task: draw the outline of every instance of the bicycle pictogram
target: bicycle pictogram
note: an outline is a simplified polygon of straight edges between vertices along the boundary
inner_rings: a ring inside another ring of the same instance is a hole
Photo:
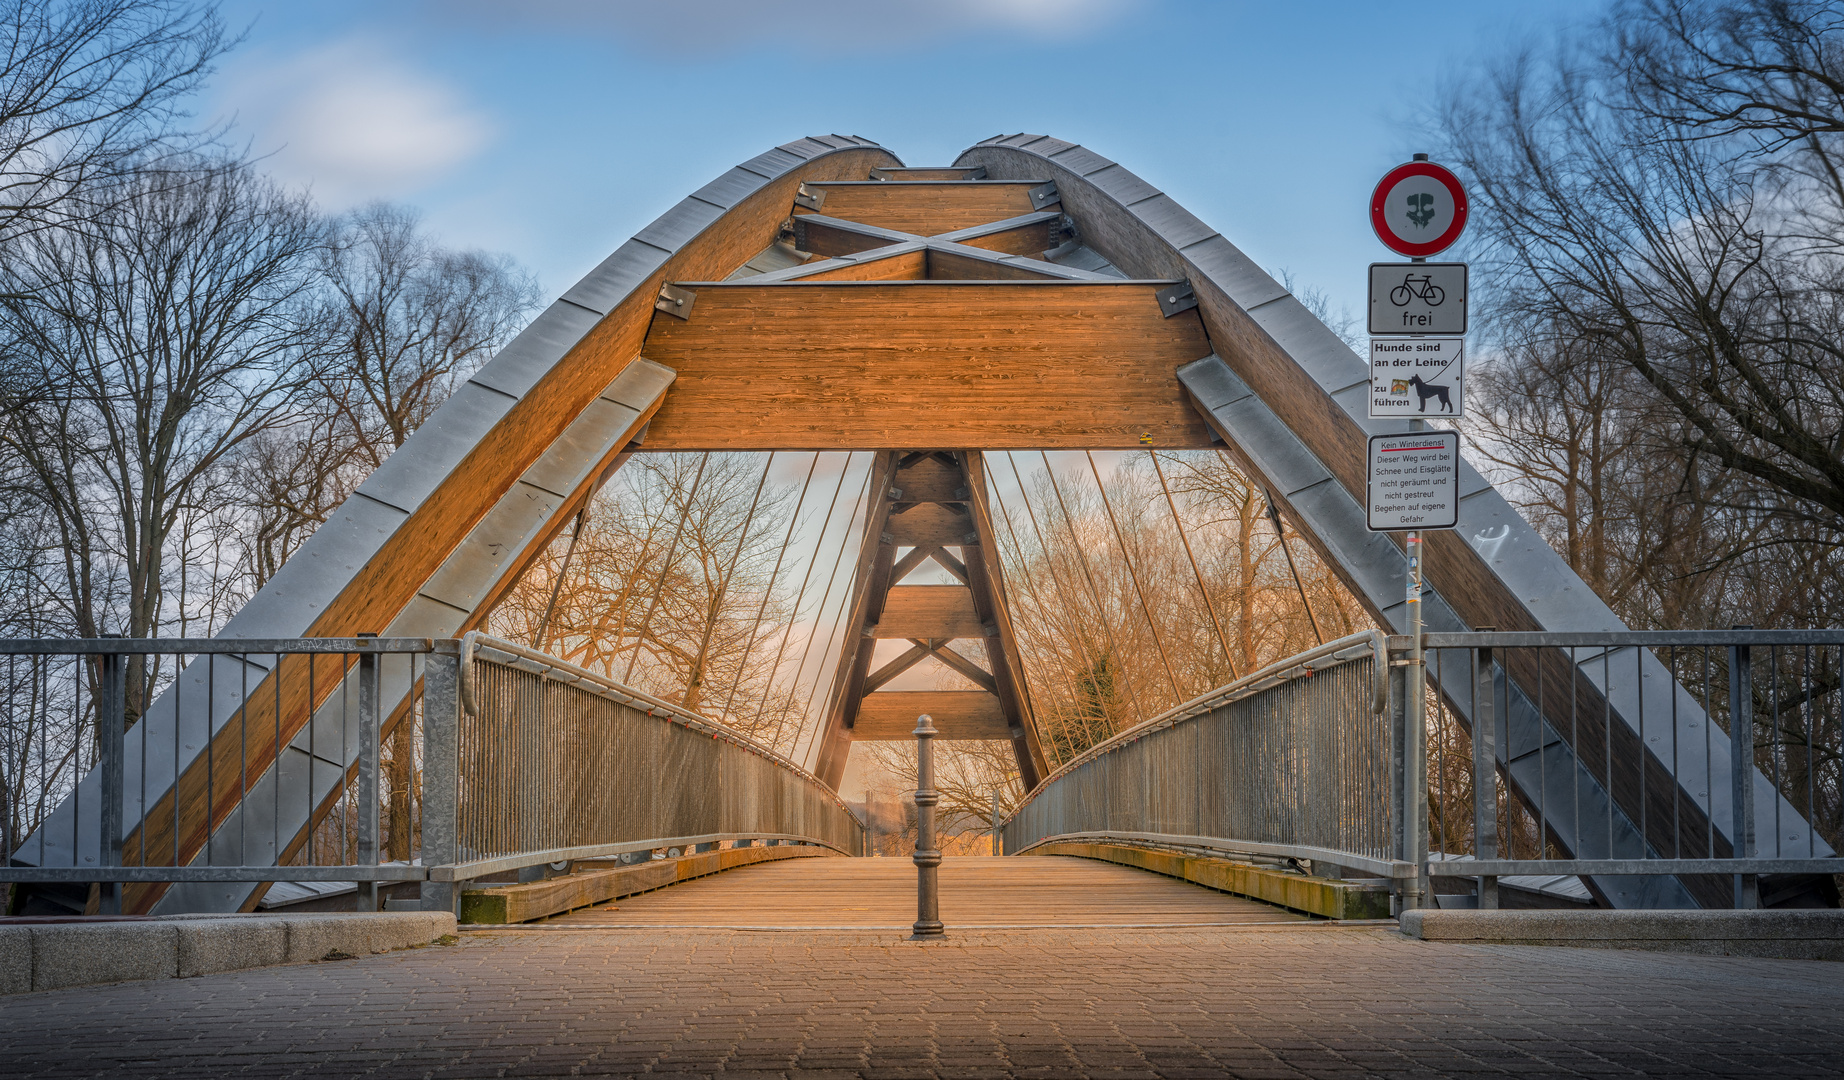
[[[1418,277],[1412,274],[1405,274],[1404,282],[1392,289],[1389,295],[1392,304],[1399,307],[1406,306],[1413,299],[1419,299],[1431,307],[1441,305],[1445,298],[1445,291],[1433,284],[1432,275],[1423,275]]]

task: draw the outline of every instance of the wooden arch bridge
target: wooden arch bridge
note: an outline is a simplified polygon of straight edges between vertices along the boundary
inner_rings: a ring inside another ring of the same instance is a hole
[[[1365,437],[1403,426],[1365,419],[1366,365],[1294,297],[1225,238],[1123,166],[1055,137],[1020,134],[979,141],[948,167],[910,168],[884,147],[854,136],[807,137],[752,158],[697,190],[614,252],[474,375],[337,512],[197,657],[133,726],[116,761],[102,764],[14,855],[14,880],[56,868],[128,883],[123,905],[137,911],[248,910],[266,885],[235,879],[235,869],[299,864],[317,826],[376,747],[337,724],[351,708],[374,709],[384,730],[459,676],[466,716],[518,698],[515,676],[676,724],[677,732],[736,749],[726,781],[784,795],[711,811],[730,825],[629,824],[638,833],[584,842],[518,834],[471,864],[475,873],[668,838],[702,846],[741,836],[801,838],[851,852],[863,843],[834,795],[854,740],[906,738],[921,712],[949,739],[1008,740],[1031,801],[1007,826],[1008,850],[1054,838],[1134,836],[1175,847],[1208,847],[1236,777],[1199,777],[1200,717],[1315,708],[1300,672],[1348,670],[1345,716],[1376,715],[1366,809],[1219,846],[1329,864],[1402,881],[1426,874],[1402,780],[1402,710],[1385,708],[1396,644],[1382,634],[1335,642],[1281,670],[1256,673],[1067,763],[1047,760],[1025,680],[985,469],[991,451],[1223,448],[1260,486],[1387,635],[1406,627],[1404,548],[1363,525]],[[1699,860],[1777,855],[1790,875],[1832,851],[1753,763],[1737,762],[1696,696],[1600,602],[1485,478],[1463,466],[1459,528],[1430,534],[1425,627],[1482,668],[1440,681],[1440,698],[1468,725],[1483,717],[1483,769],[1540,815],[1550,863],[1570,860],[1600,904],[1618,907],[1727,906],[1729,879]],[[470,635],[621,464],[635,454],[687,450],[846,450],[872,453],[868,521],[852,572],[848,625],[811,762],[785,760],[683,709]],[[593,752],[537,751],[506,733],[507,793],[555,780],[533,761],[590,769]],[[976,691],[896,691],[895,674],[932,655],[963,673]],[[426,783],[479,766],[463,737],[446,762],[425,761]],[[401,674],[363,657],[364,648],[421,650]],[[909,573],[932,560],[956,585],[905,585]],[[1732,843],[1741,805],[1762,825],[1751,848]],[[401,877],[437,881],[426,817],[423,863]],[[984,643],[985,668],[945,647],[970,638]],[[700,766],[667,739],[647,759]],[[910,642],[897,659],[874,666],[876,641]],[[1672,873],[1634,872],[1630,861],[1677,858]],[[1479,627],[1517,636],[1482,654]],[[224,871],[159,877],[155,864]],[[665,798],[639,773],[618,782]],[[1256,760],[1225,742],[1221,762]],[[586,774],[583,792],[617,785]],[[144,870],[100,873],[113,859]]]

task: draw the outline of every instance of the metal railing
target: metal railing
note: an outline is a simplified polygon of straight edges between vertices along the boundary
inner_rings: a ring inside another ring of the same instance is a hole
[[[0,880],[50,887],[101,885],[100,911],[146,910],[179,882],[194,893],[180,904],[204,902],[236,885],[278,880],[379,882],[420,879],[414,830],[400,827],[392,840],[402,857],[387,859],[380,816],[417,821],[414,760],[386,773],[378,767],[379,734],[388,725],[417,724],[437,642],[364,636],[353,638],[247,640],[173,639],[0,640],[7,683],[0,691],[0,774],[7,798]]]
[[[801,841],[861,854],[863,830],[830,789],[791,761],[707,719],[522,647],[471,634],[463,640],[357,638],[249,640],[0,640],[0,883],[24,883],[65,909],[103,912],[238,910],[270,881],[356,881],[362,911],[378,907],[380,882],[420,882],[422,907],[452,908],[457,882],[543,863],[731,840]]]
[[[853,855],[863,854],[863,826],[829,787],[790,759],[711,720],[544,654],[506,641],[471,634],[462,642],[462,708],[458,742],[461,784],[456,815],[456,855],[451,865],[432,868],[432,880],[458,880],[544,863],[742,839],[780,839],[816,843]]]
[[[1844,631],[1737,631],[1578,633],[1433,633],[1422,636],[1427,690],[1421,702],[1409,700],[1403,673],[1413,661],[1410,638],[1356,635],[1289,658],[1098,744],[1053,773],[1000,828],[1008,854],[1057,841],[1100,840],[1321,862],[1392,879],[1401,905],[1431,902],[1431,878],[1473,878],[1479,905],[1496,906],[1499,877],[1578,875],[1603,904],[1614,890],[1654,906],[1752,907],[1761,905],[1760,877],[1778,875],[1788,890],[1844,869],[1819,827],[1844,830]]]
[[[1390,878],[1414,877],[1415,865],[1401,858],[1399,785],[1401,748],[1388,711],[1389,668],[1386,638],[1378,631],[1338,639],[1270,666],[1101,742],[1053,772],[1001,826],[1004,851],[1015,854],[1051,842],[1104,839],[1326,862]]]
[[[1514,875],[1576,875],[1601,893],[1625,878],[1676,878],[1673,906],[1760,907],[1759,876],[1844,873],[1819,827],[1844,834],[1840,768],[1844,765],[1844,705],[1839,687],[1844,665],[1844,631],[1730,631],[1569,633],[1442,633],[1425,635],[1430,693],[1432,791],[1428,827],[1436,852],[1472,855],[1466,863],[1437,865],[1436,875],[1473,877],[1479,906],[1496,906],[1497,878]],[[1463,715],[1469,752],[1458,762],[1443,760],[1445,724]],[[1566,742],[1581,766],[1565,769],[1557,752]],[[1574,836],[1573,851],[1558,841]]]

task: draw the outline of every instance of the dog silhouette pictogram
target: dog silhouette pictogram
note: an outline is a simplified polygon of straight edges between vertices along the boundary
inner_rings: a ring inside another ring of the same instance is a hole
[[[1450,387],[1426,383],[1418,376],[1412,376],[1407,382],[1414,388],[1420,399],[1419,410],[1426,412],[1429,398],[1437,396],[1443,407],[1443,411],[1452,413],[1453,409],[1450,398]]]

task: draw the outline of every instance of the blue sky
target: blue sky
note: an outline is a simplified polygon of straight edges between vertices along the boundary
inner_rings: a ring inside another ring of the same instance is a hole
[[[417,206],[445,243],[508,252],[536,272],[552,297],[678,199],[737,162],[806,133],[846,132],[879,140],[911,164],[944,164],[970,143],[1002,132],[1039,131],[1091,146],[1161,187],[1272,271],[1284,270],[1358,311],[1366,263],[1388,255],[1369,233],[1364,204],[1378,176],[1421,146],[1416,124],[1442,78],[1506,47],[1598,13],[1601,0],[1303,4],[1197,0],[555,0],[322,0],[313,3],[234,0],[223,10],[249,36],[215,78],[203,111],[236,119],[236,131],[281,176],[312,188],[334,210],[379,197]]]

